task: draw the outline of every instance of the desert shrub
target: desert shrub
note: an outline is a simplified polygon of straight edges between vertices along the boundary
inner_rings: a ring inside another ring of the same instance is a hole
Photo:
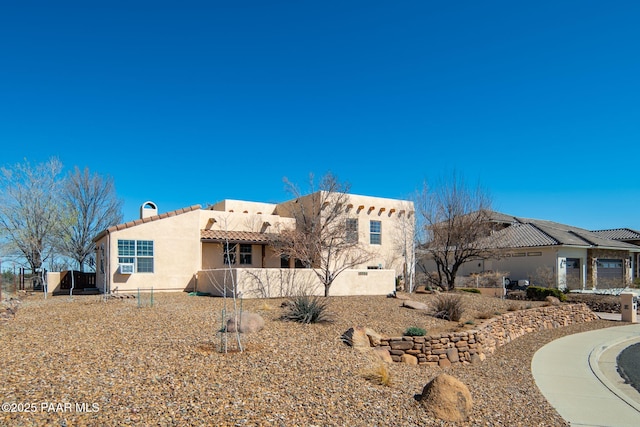
[[[481,292],[479,289],[475,288],[459,288],[460,291],[464,292],[480,294]]]
[[[332,321],[331,317],[328,310],[329,302],[327,298],[317,296],[301,295],[290,298],[285,306],[285,312],[282,316],[282,319],[306,324],[328,322]]]
[[[566,296],[561,290],[554,288],[549,288],[534,286],[529,286],[526,291],[527,298],[531,300],[544,301],[547,296],[551,296],[556,297],[561,301],[566,301]]]
[[[547,266],[543,266],[536,269],[535,280],[536,283],[548,288],[555,286],[556,280],[555,273],[553,269]]]
[[[425,329],[419,327],[413,326],[406,329],[403,335],[408,336],[425,336],[427,332]]]
[[[490,312],[484,311],[486,312],[482,312],[477,315],[476,318],[479,319],[483,320],[492,318],[493,316]]]
[[[435,317],[451,321],[459,321],[464,311],[462,300],[460,295],[450,294],[441,294],[434,301],[434,315]]]
[[[392,377],[388,367],[385,363],[380,360],[376,361],[372,361],[372,365],[368,368],[363,371],[362,374],[365,379],[379,385],[391,386],[392,382]]]
[[[510,303],[507,307],[507,311],[513,312],[511,311],[517,311],[521,308],[520,307],[518,304],[514,303]]]

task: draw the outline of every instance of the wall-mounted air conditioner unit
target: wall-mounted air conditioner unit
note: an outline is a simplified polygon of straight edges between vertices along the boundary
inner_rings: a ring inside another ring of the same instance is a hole
[[[123,263],[119,264],[119,273],[125,275],[133,274],[134,272],[134,264],[132,263]]]

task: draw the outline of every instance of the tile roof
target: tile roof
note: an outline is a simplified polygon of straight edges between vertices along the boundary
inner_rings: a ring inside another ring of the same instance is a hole
[[[496,212],[491,218],[497,222],[512,224],[501,230],[494,232],[490,237],[491,245],[500,248],[516,248],[529,247],[554,246],[599,247],[620,250],[640,250],[640,247],[614,239],[602,234],[571,226],[550,221],[515,217]]]
[[[267,243],[273,240],[274,234],[270,233],[266,233],[242,231],[211,230],[210,230],[204,229],[200,231],[201,239],[211,241],[227,241],[233,243],[249,242],[254,243]]]
[[[514,248],[527,247],[550,246],[557,245],[561,243],[533,225],[529,224],[518,223],[491,234],[490,241],[493,246],[500,248]]]
[[[631,229],[625,228],[617,228],[619,229],[598,230],[592,231],[595,233],[602,236],[610,239],[619,240],[640,240],[640,232]]]

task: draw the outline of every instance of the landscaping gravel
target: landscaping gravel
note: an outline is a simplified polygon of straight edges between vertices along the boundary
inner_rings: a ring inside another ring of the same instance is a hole
[[[398,336],[411,325],[426,329],[428,333],[475,328],[486,318],[508,311],[542,304],[523,301],[509,301],[462,293],[465,312],[459,323],[436,319],[423,311],[404,308],[400,299],[381,297],[330,297],[329,307],[334,319],[332,323],[307,325],[281,321],[283,299],[242,300],[242,309],[262,315],[266,326],[258,333],[242,335],[242,353],[238,348],[233,334],[228,335],[227,353],[220,351],[223,308],[230,314],[234,309],[230,300],[178,293],[154,294],[154,307],[138,307],[135,299],[102,300],[102,296],[48,297],[36,293],[23,299],[14,317],[0,322],[0,400],[3,404],[0,419],[1,426],[385,426],[558,426],[567,425],[539,392],[530,373],[531,357],[543,344],[566,335],[620,324],[615,322],[597,321],[533,333],[519,338],[502,347],[481,363],[444,369],[395,363],[388,366],[391,385],[379,385],[365,377],[377,365],[372,359],[344,344],[339,337],[352,326],[366,326],[384,335]],[[427,417],[421,404],[414,399],[428,382],[443,371],[453,375],[469,387],[475,404],[468,422],[451,424]],[[430,305],[435,295],[413,294],[410,298]]]

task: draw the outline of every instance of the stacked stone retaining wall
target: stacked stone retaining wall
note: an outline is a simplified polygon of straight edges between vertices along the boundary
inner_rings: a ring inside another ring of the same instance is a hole
[[[389,351],[393,361],[406,363],[446,367],[462,363],[469,363],[484,360],[487,354],[491,354],[499,347],[525,334],[541,330],[567,326],[571,324],[593,321],[599,318],[584,304],[562,304],[564,305],[535,308],[510,312],[488,320],[476,330],[443,333],[429,336],[413,337],[415,336],[383,337],[378,347]]]

